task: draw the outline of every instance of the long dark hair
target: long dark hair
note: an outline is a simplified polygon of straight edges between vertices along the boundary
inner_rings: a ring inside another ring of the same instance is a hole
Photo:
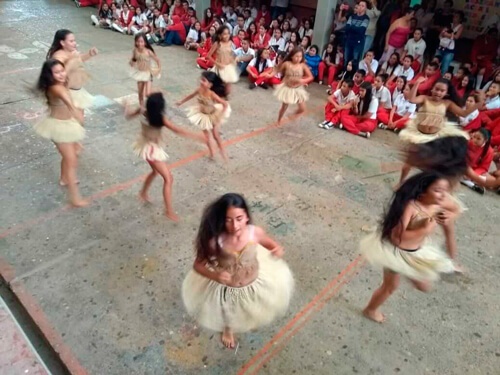
[[[401,220],[405,209],[410,202],[417,199],[429,189],[429,187],[437,181],[443,178],[441,175],[434,172],[422,172],[407,179],[403,184],[393,195],[381,223],[381,236],[382,240],[387,240],[391,241],[391,236],[394,229],[397,225],[402,223]]]
[[[258,70],[261,62],[263,62],[263,67],[262,71],[264,71],[266,69],[267,65],[267,59],[263,59],[262,56],[263,52],[268,49],[266,48],[259,48],[261,49],[258,49],[255,59],[256,58],[255,68]],[[261,73],[260,71],[259,73]]]
[[[433,84],[435,85],[439,83],[441,83],[447,85],[447,94],[444,98],[450,100],[456,104],[456,105],[461,106],[461,101],[457,94],[455,87],[453,85],[450,80],[444,78],[440,78]]]
[[[64,68],[64,64],[60,61],[55,59],[47,59],[43,64],[39,78],[36,85],[37,90],[43,93],[47,96],[47,92],[50,87],[56,84],[52,71],[55,66],[60,65]]]
[[[226,231],[226,218],[227,212],[230,207],[240,208],[245,211],[249,219],[248,224],[252,223],[251,216],[246,201],[241,195],[234,193],[226,193],[218,199],[210,204],[205,208],[199,228],[195,243],[196,256],[198,261],[211,260],[212,257],[218,258],[222,250],[217,239]],[[213,248],[212,241],[215,242]]]
[[[216,73],[209,71],[203,71],[202,75],[206,80],[212,84],[211,88],[211,92],[212,91],[220,97],[225,99],[227,95],[227,91],[225,83],[222,80]]]
[[[134,40],[134,47],[136,46],[137,42],[138,39],[142,38],[145,44],[145,48],[146,48],[151,51],[155,54],[155,52],[152,46],[151,46],[144,33],[139,33],[135,35]]]
[[[222,34],[225,30],[228,30],[229,32],[229,28],[227,25],[223,25],[219,27],[214,35],[214,41],[219,43],[221,42],[221,38]]]
[[[64,41],[69,34],[73,34],[72,31],[65,29],[61,29],[56,31],[52,44],[47,53],[46,58],[46,59],[50,59],[53,55],[54,53],[63,48],[60,41]]]
[[[372,85],[368,82],[364,81],[360,86],[360,88],[364,89],[366,92],[364,98],[359,98],[362,100],[360,100],[358,109],[360,115],[364,115],[368,110],[373,96],[372,89]]]
[[[302,53],[302,64],[305,60],[305,55],[304,50],[300,47],[296,46],[285,58],[283,62],[283,63],[288,62],[292,62],[293,57],[298,53]]]
[[[335,64],[336,55],[337,55],[336,47],[334,43],[328,43],[325,47],[323,51],[323,54],[322,59],[327,59],[325,58],[329,57],[330,63]],[[328,46],[332,46],[332,52],[328,53],[327,50]]]
[[[161,128],[163,125],[163,117],[165,112],[166,106],[166,102],[161,92],[151,94],[147,99],[146,104],[146,117],[149,123],[152,127]]]
[[[207,27],[208,27],[213,20],[214,16],[214,12],[213,11],[210,7],[205,9],[203,19],[206,28]],[[210,11],[211,15],[209,18],[207,14],[209,10]]]
[[[488,151],[490,147],[491,138],[491,134],[490,131],[485,128],[479,128],[479,129],[475,131],[481,134],[485,140],[485,143],[483,147],[482,152],[478,160],[478,164],[481,164]]]
[[[192,26],[191,28],[196,31],[196,24],[199,24],[200,26],[200,30],[197,31],[197,38],[196,43],[201,43],[202,39],[202,33],[203,33],[201,29],[201,23],[198,21],[196,21]]]

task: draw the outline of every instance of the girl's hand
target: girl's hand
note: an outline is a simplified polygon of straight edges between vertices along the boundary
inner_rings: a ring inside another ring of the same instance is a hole
[[[216,278],[219,283],[226,285],[230,282],[232,278],[231,274],[226,271],[223,271],[219,273]]]
[[[182,101],[178,101],[174,104],[178,107],[181,106],[183,104]]]
[[[98,51],[96,47],[92,47],[89,51],[89,56],[93,56],[92,57],[97,55],[98,53]]]
[[[449,224],[452,218],[452,213],[446,210],[441,210],[443,211],[439,211],[434,217],[437,223],[443,226],[445,226]]]
[[[415,83],[418,84],[420,84],[426,81],[426,78],[422,76],[418,78]]]
[[[270,250],[270,251],[273,256],[279,257],[277,258],[282,258],[284,254],[284,248],[282,246],[278,246]]]

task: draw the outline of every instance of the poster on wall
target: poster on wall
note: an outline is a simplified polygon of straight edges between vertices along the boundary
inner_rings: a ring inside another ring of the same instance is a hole
[[[464,32],[465,36],[471,37],[475,37],[482,31],[482,27],[486,19],[487,19],[493,15],[500,13],[500,0],[465,0],[464,11],[466,19]]]

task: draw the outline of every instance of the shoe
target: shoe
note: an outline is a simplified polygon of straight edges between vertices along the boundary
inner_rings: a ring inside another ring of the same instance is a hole
[[[383,130],[387,129],[387,126],[385,124],[381,123],[379,123],[378,126],[379,129],[383,129]]]
[[[365,138],[370,138],[370,132],[359,132],[358,135]]]
[[[320,81],[318,82],[320,86],[321,85],[323,84],[323,81]]]
[[[339,124],[338,127],[339,129],[343,129],[343,125],[341,124]]]
[[[325,127],[328,123],[328,121],[323,121],[323,122],[318,124],[318,127],[322,128],[326,128]]]
[[[250,83],[249,85],[249,89],[252,90],[256,88],[257,87],[255,83]]]
[[[485,193],[485,188],[481,186],[475,185],[472,188],[472,190],[480,194],[480,195],[484,195]]]
[[[329,130],[333,129],[335,126],[336,125],[330,122],[328,122],[324,127],[324,129]]]
[[[262,88],[267,90],[269,87],[269,85],[267,83],[263,83],[259,86],[261,87],[262,87]]]

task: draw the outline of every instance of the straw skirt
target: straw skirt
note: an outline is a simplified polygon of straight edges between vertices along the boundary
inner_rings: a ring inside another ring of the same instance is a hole
[[[401,130],[399,134],[399,138],[403,141],[409,143],[417,144],[422,143],[426,143],[442,137],[456,136],[460,136],[469,139],[468,133],[464,131],[458,126],[453,125],[450,123],[444,123],[441,129],[437,133],[431,134],[426,134],[419,131],[417,125],[418,125],[417,118],[411,120],[408,124],[405,129]]]
[[[231,108],[228,103],[228,105],[225,111],[223,109],[223,105],[219,103],[214,104],[215,112],[208,114],[200,111],[200,105],[195,105],[190,107],[186,110],[186,114],[188,119],[192,124],[196,126],[202,130],[212,130],[215,124],[220,124],[225,123],[230,116],[231,112]]]
[[[303,103],[309,99],[309,95],[303,86],[293,88],[288,86],[284,83],[280,83],[282,84],[277,85],[274,91],[274,96],[281,102],[285,104],[292,104]]]
[[[406,251],[399,248],[387,241],[381,240],[381,236],[380,232],[375,232],[363,238],[360,243],[360,250],[364,257],[373,265],[394,271],[411,279],[419,281],[433,281],[438,279],[440,273],[453,273],[455,269],[451,259],[428,239],[421,248],[415,251]]]
[[[165,151],[163,147],[162,147],[156,143],[147,140],[143,137],[139,137],[139,138],[133,145],[133,150],[135,155],[147,161],[164,161],[168,160],[169,156]]]
[[[236,64],[229,64],[220,69],[219,70],[216,66],[211,69],[213,71],[219,76],[224,83],[234,83],[238,82],[239,78],[239,72],[237,68]]]
[[[83,126],[81,126],[79,122],[72,118],[67,120],[60,120],[49,116],[34,126],[35,132],[42,137],[50,140],[56,143],[66,143],[81,142],[85,137],[85,130]]]
[[[200,325],[215,331],[222,332],[225,327],[230,327],[235,333],[248,331],[270,323],[276,318],[285,314],[291,299],[294,287],[294,280],[288,265],[281,259],[276,258],[260,245],[257,249],[257,259],[259,263],[258,278],[247,286],[237,288],[224,285],[204,277],[193,270],[189,272],[183,283],[182,290],[182,297],[187,311]]]
[[[89,108],[93,105],[94,99],[94,97],[83,87],[79,89],[71,89],[69,90],[73,103],[74,106],[79,109],[85,109]]]

